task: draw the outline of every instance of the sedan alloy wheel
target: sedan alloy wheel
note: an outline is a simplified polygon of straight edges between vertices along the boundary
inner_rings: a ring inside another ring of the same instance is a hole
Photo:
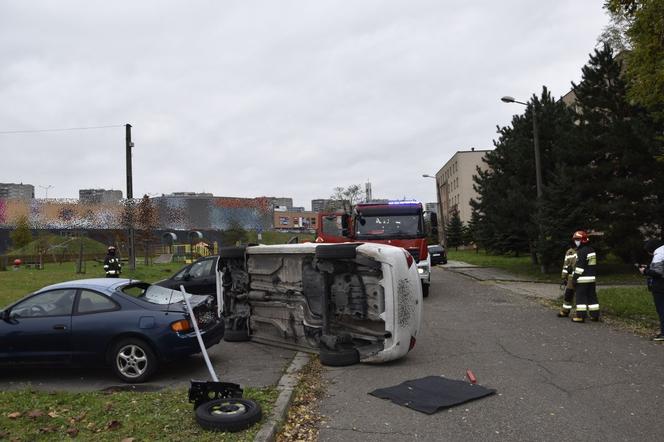
[[[146,343],[136,339],[129,339],[121,341],[115,348],[114,355],[114,369],[116,373],[123,381],[131,383],[137,383],[145,381],[156,369],[156,357],[150,348]]]

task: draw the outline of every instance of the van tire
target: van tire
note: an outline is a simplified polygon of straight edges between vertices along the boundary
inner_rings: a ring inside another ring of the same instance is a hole
[[[422,286],[422,293],[424,298],[428,297],[429,296],[429,292],[430,284],[427,284],[423,283]]]
[[[354,348],[344,348],[336,350],[331,350],[324,346],[320,347],[319,355],[320,361],[322,365],[331,366],[346,366],[353,365],[359,362],[359,352]]]
[[[245,327],[241,329],[226,329],[223,337],[224,341],[229,342],[242,342],[249,341],[250,339],[248,331]]]
[[[246,250],[246,247],[223,247],[219,249],[219,254],[220,258],[231,259],[237,259],[244,258]]]
[[[315,255],[317,259],[355,259],[357,255],[356,248],[361,244],[356,243],[354,244],[336,244],[332,245],[328,244],[317,245]]]

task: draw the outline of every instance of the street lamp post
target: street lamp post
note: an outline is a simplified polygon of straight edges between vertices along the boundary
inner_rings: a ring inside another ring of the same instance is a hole
[[[538,229],[540,246],[543,240],[542,227],[539,218],[539,212],[541,204],[543,183],[542,185],[541,161],[540,156],[539,133],[536,108],[535,107],[535,103],[533,103],[532,111],[533,129],[534,154],[535,160],[536,182],[536,187],[538,207]],[[510,96],[505,96],[500,99],[506,103],[515,103],[527,106],[529,105],[525,102],[519,101]],[[545,268],[540,258],[541,272],[545,273]]]

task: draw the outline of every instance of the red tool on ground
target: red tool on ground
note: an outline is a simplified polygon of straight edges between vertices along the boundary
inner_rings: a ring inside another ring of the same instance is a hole
[[[469,369],[467,369],[466,374],[466,376],[471,384],[475,384],[477,383],[477,379],[473,372]]]

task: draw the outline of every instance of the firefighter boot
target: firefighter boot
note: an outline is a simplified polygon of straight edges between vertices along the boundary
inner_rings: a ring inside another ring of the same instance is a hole
[[[577,306],[575,313],[572,317],[572,321],[577,323],[581,323],[585,322],[585,319],[587,315],[587,311],[583,310],[579,310]]]
[[[574,290],[567,288],[564,293],[564,299],[561,308],[557,316],[563,318],[569,317],[569,315],[573,307]],[[567,283],[567,281],[564,282]]]
[[[590,311],[589,314],[590,320],[594,322],[599,322],[600,318],[599,311]]]
[[[573,317],[572,316],[572,321],[577,323],[581,323],[585,322],[585,318],[587,317],[587,313],[588,313],[586,304],[578,303],[576,306],[575,313]]]

